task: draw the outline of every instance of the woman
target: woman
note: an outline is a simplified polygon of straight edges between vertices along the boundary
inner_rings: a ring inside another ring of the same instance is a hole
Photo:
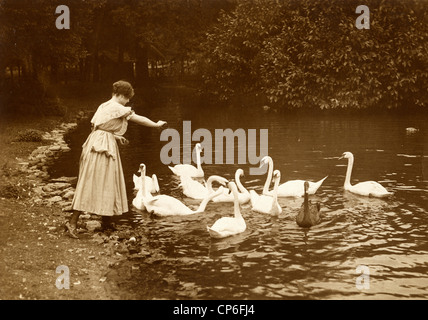
[[[117,142],[124,144],[129,143],[123,136],[127,129],[128,121],[149,127],[161,127],[167,123],[163,121],[154,122],[147,118],[136,114],[130,107],[124,107],[135,94],[131,84],[125,81],[118,81],[113,84],[112,98],[99,106],[92,119],[92,131],[83,145],[80,160],[79,176],[72,204],[73,212],[70,221],[65,224],[70,237],[77,238],[77,221],[82,211],[102,216],[102,225],[103,229],[111,227],[111,216],[120,215],[128,210],[125,182]]]

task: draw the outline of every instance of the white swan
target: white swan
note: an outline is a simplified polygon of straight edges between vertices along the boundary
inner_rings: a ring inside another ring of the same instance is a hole
[[[222,177],[215,175],[209,177],[206,183],[207,186],[205,186],[201,183],[195,180],[188,176],[181,176],[180,178],[181,182],[180,185],[183,189],[183,194],[190,198],[194,199],[201,200],[208,196],[213,191],[212,186],[212,182],[215,181],[219,183],[225,187],[228,180]]]
[[[407,129],[406,127],[406,132],[407,134],[411,134],[415,133],[419,131],[419,129],[412,127],[408,127]]]
[[[156,193],[160,191],[158,180],[156,174],[154,174],[150,177],[145,176],[145,181],[147,190],[151,193]],[[141,166],[145,164],[140,164],[140,167],[138,171],[140,173],[140,177],[133,173],[134,190],[140,190],[141,188],[142,183],[141,172]]]
[[[184,215],[189,215],[204,212],[209,201],[214,197],[218,195],[223,192],[223,187],[221,187],[214,193],[210,193],[207,197],[203,199],[197,210],[192,210],[179,200],[171,196],[167,195],[159,195],[153,196],[149,193],[147,197],[143,197],[144,204],[147,211],[156,215],[161,216]]]
[[[234,217],[223,217],[219,219],[210,227],[207,226],[207,229],[211,237],[216,238],[222,238],[238,234],[244,232],[246,229],[246,224],[244,220],[240,211],[240,206],[238,196],[238,192],[236,184],[233,182],[229,182],[228,187],[232,192],[234,196]]]
[[[244,171],[241,169],[237,169],[235,173],[235,179],[237,187],[239,190],[238,195],[238,199],[240,204],[244,204],[250,201],[250,194],[248,190],[244,187],[240,181],[240,177],[244,175]],[[234,195],[230,190],[226,189],[225,190],[222,194],[221,194],[212,199],[213,202],[234,202]],[[211,184],[210,186],[208,183],[208,188],[211,188]],[[212,188],[211,190],[213,193]]]
[[[304,184],[305,180],[290,180],[278,186],[278,197],[302,197],[305,193],[304,188]],[[268,175],[266,181],[264,185],[263,192],[264,195],[272,195],[272,191],[269,191],[269,187],[272,179],[273,165],[273,159],[269,156],[265,156],[261,161],[260,166],[261,166],[267,163],[269,167],[268,171]],[[315,194],[318,189],[324,181],[328,176],[327,176],[317,182],[309,182],[308,195]]]
[[[138,209],[141,210],[145,210],[144,199],[147,195],[149,191],[152,187],[152,185],[149,185],[146,180],[149,178],[145,176],[146,172],[146,168],[145,164],[141,163],[138,172],[142,173],[141,174],[139,178],[141,187],[138,191],[132,202],[133,206]]]
[[[344,189],[353,193],[358,194],[364,196],[380,197],[384,197],[394,194],[390,192],[380,184],[378,182],[372,181],[361,182],[351,186],[350,180],[353,166],[354,158],[353,154],[350,152],[344,152],[339,160],[344,158],[348,159],[348,163],[344,185]]]
[[[265,195],[258,195],[255,190],[250,190],[252,210],[257,212],[271,214],[280,214],[282,211],[282,209],[278,202],[278,188],[280,180],[281,175],[279,170],[275,170],[273,174],[274,178],[274,185],[273,196]]]
[[[192,166],[194,165],[188,164],[178,164],[173,167],[169,166],[168,166],[173,173],[178,176],[182,176],[184,175],[196,178],[204,177],[204,172],[201,166],[201,161],[200,154],[202,150],[201,144],[197,143],[195,147],[196,156],[197,160],[197,167]]]

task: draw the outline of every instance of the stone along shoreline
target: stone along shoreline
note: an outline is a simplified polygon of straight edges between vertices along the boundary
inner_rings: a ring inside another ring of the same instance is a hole
[[[74,194],[77,177],[62,177],[51,179],[48,172],[49,166],[63,154],[71,150],[64,139],[66,135],[72,132],[78,126],[77,122],[70,122],[68,123],[62,123],[56,128],[42,135],[42,141],[47,144],[38,147],[30,154],[26,160],[19,162],[20,168],[20,172],[27,175],[29,183],[32,187],[29,200],[35,205],[51,207],[59,207],[65,214],[71,211],[71,204]],[[84,214],[80,216],[84,222],[83,226],[86,230],[93,231],[101,227],[99,219],[96,215]],[[80,121],[87,118],[87,115],[82,111],[76,116],[75,121]],[[56,230],[56,227],[48,227],[51,231]]]

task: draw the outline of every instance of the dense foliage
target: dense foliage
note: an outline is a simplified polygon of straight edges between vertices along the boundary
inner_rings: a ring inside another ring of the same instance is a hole
[[[0,0],[0,107],[15,111],[15,106],[37,109],[44,108],[49,84],[72,79],[83,81],[111,81],[123,78],[133,81],[137,85],[145,86],[153,80],[153,71],[165,79],[186,75],[198,79],[203,78],[203,89],[225,99],[259,96],[261,102],[280,108],[300,109],[305,108],[330,109],[395,108],[401,106],[410,106],[422,109],[428,105],[427,81],[428,50],[428,0],[365,0],[364,4],[370,8],[370,29],[357,29],[355,23],[359,15],[355,11],[362,1],[352,0],[118,0],[65,0],[60,3],[70,8],[71,29],[59,30],[55,27],[57,0]]]
[[[201,42],[209,25],[215,22],[221,9],[227,9],[232,6],[232,0],[79,0],[0,0],[0,108],[15,111],[15,107],[29,104],[43,106],[45,97],[49,94],[48,89],[49,85],[61,81],[75,80],[97,82],[101,81],[110,82],[123,78],[141,86],[149,83],[149,67],[170,66],[169,76],[176,76],[181,74],[190,54]],[[56,20],[59,16],[55,10],[60,4],[68,6],[70,14],[70,29],[56,29]],[[17,95],[25,100],[15,104]]]
[[[357,29],[355,23],[359,14],[355,11],[362,1],[350,0],[322,0],[246,1],[239,1],[236,9],[230,13],[223,13],[218,23],[209,33],[203,45],[205,49],[202,61],[206,62],[202,68],[207,88],[224,100],[234,96],[262,93],[270,103],[280,108],[392,108],[403,106],[426,107],[428,103],[427,81],[428,75],[428,17],[426,0],[367,0],[363,3],[370,8],[370,29]]]

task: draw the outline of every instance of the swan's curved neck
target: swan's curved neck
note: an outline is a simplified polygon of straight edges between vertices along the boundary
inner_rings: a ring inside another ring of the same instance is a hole
[[[214,192],[212,188],[213,177],[211,176],[207,179],[206,184],[206,186],[208,190],[210,193]]]
[[[269,156],[268,161],[268,173],[267,178],[265,182],[263,190],[263,194],[269,192],[269,187],[271,183],[273,171],[273,161]]]
[[[232,191],[234,198],[234,217],[237,219],[243,219],[240,209],[239,197],[238,196],[238,190],[235,188],[237,187],[233,187],[231,191]]]
[[[347,186],[351,186],[350,180],[351,178],[352,171],[354,159],[352,157],[348,159],[348,164],[346,174],[344,186],[347,187]]]
[[[155,188],[158,193],[159,191],[159,184],[156,174],[153,174],[152,177],[153,183],[155,184]]]
[[[240,192],[245,194],[249,194],[249,192],[242,184],[240,180],[240,177],[239,172],[236,172],[235,175],[235,180],[238,188]]]
[[[273,194],[273,204],[277,203],[278,195],[278,189],[280,181],[280,179],[278,178],[275,179]]]
[[[148,196],[146,187],[145,180],[146,176],[145,175],[145,171],[142,171],[140,176],[141,182],[141,188],[142,194],[145,198],[146,197]]]
[[[214,175],[215,176],[211,176],[207,179],[206,184],[208,192],[210,193],[214,192],[213,188],[212,187],[213,180],[214,181],[220,182],[219,177]]]
[[[204,212],[208,203],[211,199],[210,197],[207,197],[203,199],[198,208],[195,212],[196,213],[200,213]]]
[[[200,150],[199,147],[196,151],[197,167],[198,170],[201,170],[202,169],[201,164]]]
[[[311,220],[311,216],[310,212],[308,196],[307,189],[305,188],[304,198],[303,211],[302,224],[307,225],[312,225]]]
[[[213,193],[211,193],[206,197],[203,199],[198,208],[194,213],[201,213],[205,211],[206,207],[210,200],[219,195],[220,195],[223,190],[222,188],[218,188],[220,189]]]
[[[238,219],[243,219],[240,209],[239,199],[236,196],[234,199],[234,217]]]
[[[309,203],[307,190],[305,187],[304,198],[304,215],[307,216],[309,215]]]
[[[212,182],[213,180],[211,178],[210,176],[206,182],[206,187],[209,193],[215,192],[214,191],[212,187]]]

